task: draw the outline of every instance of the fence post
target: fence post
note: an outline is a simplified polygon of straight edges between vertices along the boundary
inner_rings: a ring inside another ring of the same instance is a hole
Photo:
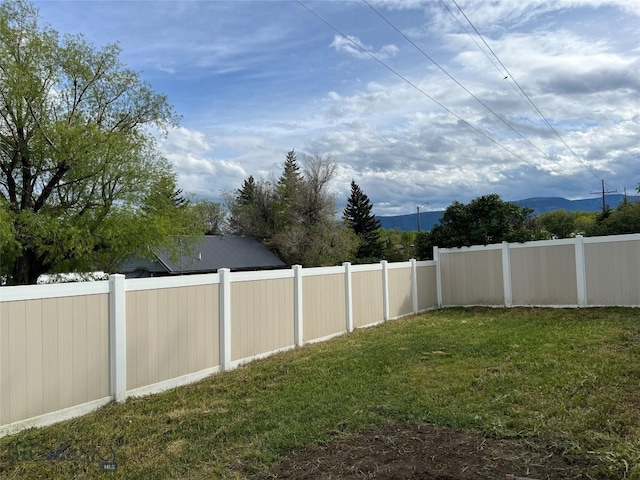
[[[223,268],[218,270],[219,276],[219,316],[220,366],[223,371],[229,370],[231,366],[231,294],[230,269]]]
[[[352,291],[352,281],[351,262],[344,262],[343,265],[345,269],[345,298],[346,302],[345,306],[346,310],[346,326],[347,332],[353,332],[354,328],[353,314]]]
[[[303,283],[302,278],[302,265],[293,265],[294,279],[294,341],[296,346],[300,347],[304,344],[303,335],[303,292],[302,287]]]
[[[502,262],[503,284],[504,301],[505,307],[509,308],[513,306],[512,292],[511,275],[510,260],[509,243],[503,240],[502,245]]]
[[[576,235],[575,240],[575,257],[576,269],[578,307],[586,307],[588,304],[587,299],[586,276],[585,260],[584,239],[582,235]]]
[[[126,331],[125,276],[121,274],[114,274],[109,276],[109,329],[110,371],[110,385],[111,395],[116,402],[122,402],[126,400],[127,386],[127,380]]]
[[[388,272],[388,263],[385,259],[381,261],[382,269],[382,277],[383,299],[383,317],[384,321],[388,321],[390,316],[389,295]]]
[[[417,314],[419,310],[418,285],[417,280],[417,263],[415,258],[410,259],[411,265],[412,298],[413,306],[413,313]]]
[[[439,247],[435,246],[433,248],[433,259],[436,263],[436,286],[437,304],[438,308],[442,308],[443,304],[442,285],[442,277]]]

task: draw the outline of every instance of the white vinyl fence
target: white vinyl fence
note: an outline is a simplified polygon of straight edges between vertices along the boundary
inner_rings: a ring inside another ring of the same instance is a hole
[[[438,306],[542,306],[549,307],[640,306],[640,234],[626,235],[567,239],[521,243],[504,243],[494,245],[444,249],[435,249],[434,255],[438,271]]]
[[[238,273],[223,269],[216,274],[126,280],[123,275],[112,275],[108,281],[50,285],[0,287],[0,436],[82,415],[112,401],[123,401],[128,397],[161,392],[262,357],[400,317],[444,306],[551,306],[555,307],[640,306],[640,234],[561,240],[434,250],[434,260],[326,267]]]
[[[231,272],[225,269],[216,274],[127,280],[121,275],[112,275],[108,281],[0,288],[0,437],[32,426],[42,426],[84,414],[112,401],[124,401],[127,397],[155,393],[199,380],[211,374],[310,342],[321,341],[353,330],[436,307],[435,297],[418,293],[435,291],[435,262],[412,262],[359,265],[345,264],[339,267],[314,268],[251,272]]]

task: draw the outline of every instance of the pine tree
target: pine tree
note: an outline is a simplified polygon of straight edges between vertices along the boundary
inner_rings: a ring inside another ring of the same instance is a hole
[[[295,194],[299,189],[303,179],[300,170],[295,152],[295,150],[291,150],[287,155],[284,163],[283,172],[278,181],[278,193],[282,200],[290,202],[295,198]]]
[[[253,176],[250,176],[244,180],[242,186],[236,190],[235,194],[229,202],[229,209],[230,213],[229,224],[229,229],[232,234],[239,235],[258,236],[260,232],[258,219],[259,217],[259,211],[257,203],[258,191],[258,185],[255,181]]]
[[[383,249],[380,239],[379,229],[381,225],[379,220],[376,219],[372,212],[372,205],[368,197],[352,179],[351,186],[351,193],[346,206],[343,217],[348,226],[357,234],[360,244],[355,258],[362,259],[378,259],[382,257]]]
[[[248,179],[245,179],[240,189],[238,189],[236,197],[239,204],[243,206],[254,204],[255,198],[256,184],[253,176],[249,176]]]
[[[282,173],[276,185],[276,202],[275,207],[278,226],[278,230],[284,229],[291,225],[298,223],[297,218],[300,208],[299,204],[301,190],[304,184],[304,180],[299,167],[296,156],[295,151],[291,150],[287,155],[284,164]]]

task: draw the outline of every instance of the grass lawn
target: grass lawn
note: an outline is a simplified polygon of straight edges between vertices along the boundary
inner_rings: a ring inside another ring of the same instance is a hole
[[[380,427],[392,422],[427,423],[476,431],[493,437],[547,438],[568,450],[600,457],[613,478],[640,478],[640,310],[619,308],[591,309],[472,309],[439,310],[396,321],[268,358],[172,391],[111,405],[82,418],[0,439],[0,479],[30,478],[232,478],[259,477],[282,456],[296,448],[348,436],[364,429]],[[118,474],[102,473],[99,463],[116,458]]]

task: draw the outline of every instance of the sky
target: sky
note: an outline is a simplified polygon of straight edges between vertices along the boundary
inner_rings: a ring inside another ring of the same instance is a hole
[[[250,176],[267,180],[279,177],[287,152],[294,149],[301,164],[308,155],[328,156],[338,167],[332,186],[340,210],[345,206],[353,179],[371,199],[374,213],[383,216],[444,209],[454,201],[466,203],[479,196],[496,193],[508,202],[533,197],[587,198],[603,188],[634,194],[640,180],[640,3],[636,0],[402,0],[170,1],[75,1],[41,0],[34,2],[43,21],[61,33],[81,34],[96,47],[119,42],[122,62],[135,71],[159,93],[165,94],[181,118],[180,126],[159,140],[159,150],[173,164],[182,191],[201,198],[218,201]]]

